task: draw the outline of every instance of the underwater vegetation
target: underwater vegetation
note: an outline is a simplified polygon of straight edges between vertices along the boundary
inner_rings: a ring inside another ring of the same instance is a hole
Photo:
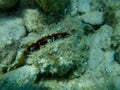
[[[50,13],[50,12],[55,13],[64,13],[65,10],[68,5],[69,5],[70,1],[71,0],[56,0],[58,1],[54,0],[36,0],[36,1],[40,6],[43,10],[44,11]]]
[[[65,10],[66,12],[67,6],[69,6],[70,2],[70,0],[56,0],[58,1],[54,0],[35,0],[40,7],[41,7],[43,11],[47,13],[51,13],[58,14],[59,13],[60,14],[64,14]],[[21,1],[19,0],[0,0],[0,10],[7,10],[11,9],[9,10],[14,9],[16,9],[12,7],[16,7],[16,3],[17,5],[19,2],[19,5]],[[33,1],[34,3],[34,0]]]
[[[0,10],[5,10],[9,9],[13,7],[17,4],[18,0],[0,0]]]

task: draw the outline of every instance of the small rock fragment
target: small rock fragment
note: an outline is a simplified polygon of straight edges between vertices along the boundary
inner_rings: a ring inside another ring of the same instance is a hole
[[[26,66],[28,65],[24,66],[15,70],[12,71],[5,74],[0,77],[0,89],[2,90],[6,90],[10,89],[11,90],[18,89],[20,87],[26,87],[23,85],[27,85],[33,82],[34,82],[35,79],[37,74],[38,74],[38,69],[34,66]]]
[[[89,12],[81,16],[82,21],[84,21],[86,23],[93,25],[101,25],[104,21],[104,19],[103,12],[95,11],[91,12]]]
[[[0,42],[1,46],[0,44],[0,49],[4,49],[2,48],[7,47],[13,44],[15,40],[17,43],[18,40],[24,36],[25,36],[26,32],[24,27],[23,22],[21,18],[13,17],[9,16],[11,17],[6,17],[0,18]]]

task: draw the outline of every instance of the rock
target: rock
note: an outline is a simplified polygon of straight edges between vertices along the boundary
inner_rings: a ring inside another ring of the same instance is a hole
[[[90,10],[90,6],[91,0],[79,0],[78,3],[78,12],[85,13],[85,12],[89,12]]]
[[[24,17],[23,20],[24,20],[26,28],[28,32],[40,32],[44,30],[45,26],[43,24],[43,17],[41,13],[40,15],[40,12],[36,9],[26,9],[26,11],[25,9],[23,13]]]
[[[20,39],[26,35],[26,32],[21,18],[16,18],[11,16],[9,17],[4,17],[0,18],[0,28],[1,26],[0,31],[0,68],[4,68],[9,67],[9,66],[14,59],[16,55],[19,45],[19,43]]]
[[[6,48],[4,47],[9,46],[13,44],[15,40],[16,41],[17,41],[25,35],[26,33],[23,23],[21,18],[9,17],[4,17],[6,18],[2,17],[4,18],[0,18],[0,28],[1,26],[0,31],[0,44],[1,42],[0,49]]]
[[[79,14],[77,13],[82,14],[90,11],[91,7],[90,4],[92,0],[71,0],[71,9],[70,13],[73,17],[75,14]]]
[[[103,12],[95,11],[91,11],[93,12],[88,12],[81,16],[81,20],[82,20],[86,23],[93,25],[101,25],[104,21],[104,19]]]
[[[22,87],[27,84],[28,85],[33,82],[34,82],[35,79],[38,72],[37,68],[34,66],[24,66],[22,67],[12,71],[5,74],[0,77],[0,89],[2,90],[6,90],[11,89],[12,90],[17,89],[21,87]]]
[[[109,51],[111,44],[112,29],[110,26],[106,25],[105,25],[101,27],[92,37],[88,39],[89,42],[90,40],[89,44],[91,44],[91,47],[89,48],[91,48],[88,62],[90,65],[89,69],[90,68],[96,69],[94,68],[99,67],[100,62],[104,62],[101,60],[105,60],[107,64],[107,60],[111,62],[112,60],[113,59],[109,59],[112,57],[113,53],[113,52],[108,53],[108,57],[106,54],[108,52],[104,53],[106,52],[104,51]],[[90,43],[91,42],[92,40],[92,43]],[[97,64],[92,64],[95,63]],[[96,61],[97,59],[97,63]]]
[[[6,10],[11,8],[15,6],[18,1],[19,0],[0,0],[0,9],[2,10]]]

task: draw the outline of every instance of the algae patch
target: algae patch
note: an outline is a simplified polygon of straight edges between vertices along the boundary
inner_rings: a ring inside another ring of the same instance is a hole
[[[63,14],[67,6],[69,5],[70,1],[71,0],[56,0],[58,1],[54,0],[36,0],[36,1],[42,8],[45,12],[56,13],[57,15],[57,13],[61,14],[62,13]]]

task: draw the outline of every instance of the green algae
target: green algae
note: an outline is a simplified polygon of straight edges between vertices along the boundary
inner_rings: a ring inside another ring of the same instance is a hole
[[[6,10],[10,9],[16,5],[18,1],[19,0],[0,0],[0,10]]]
[[[43,11],[47,12],[58,13],[64,13],[64,12],[66,8],[66,5],[67,7],[70,2],[70,0],[56,0],[58,1],[54,0],[36,0],[36,2],[40,5],[43,10]]]

